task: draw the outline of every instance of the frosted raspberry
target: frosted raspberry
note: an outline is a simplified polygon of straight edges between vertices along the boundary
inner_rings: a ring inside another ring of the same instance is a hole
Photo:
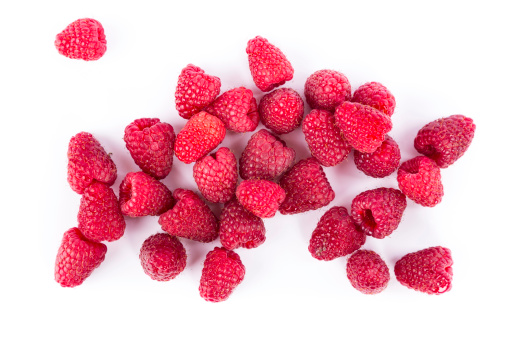
[[[260,102],[259,107],[260,120],[270,130],[277,134],[284,134],[292,131],[299,127],[302,121],[304,112],[304,103],[302,99],[296,91],[290,88],[279,88],[263,96]]]
[[[304,88],[304,95],[309,106],[313,109],[318,109],[327,110],[333,112],[340,104],[351,99],[351,86],[346,76],[339,72],[334,70],[324,69],[315,72],[307,78]]]
[[[376,253],[370,250],[358,250],[348,258],[346,270],[348,278],[352,286],[363,294],[377,294],[383,291],[387,286],[390,279],[389,270],[384,260]]]
[[[351,101],[361,103],[361,104],[370,106],[389,116],[393,115],[396,104],[395,99],[391,92],[383,85],[377,82],[370,82],[360,86],[354,93]]]
[[[357,168],[369,177],[380,178],[387,177],[396,171],[400,164],[401,156],[400,150],[398,144],[388,135],[386,135],[384,140],[380,146],[373,153],[365,153],[355,150],[354,151],[354,161]]]
[[[147,238],[142,245],[139,256],[142,268],[147,275],[152,279],[156,281],[168,281],[173,279],[179,275],[184,269],[186,266],[186,261],[187,257],[185,249],[179,239],[166,233],[157,233]]]
[[[238,186],[236,192],[236,197],[243,207],[255,215],[262,218],[270,218],[274,216],[280,205],[285,198],[285,192],[279,185],[271,181],[255,179],[243,180]]]
[[[87,61],[99,60],[105,53],[107,49],[107,43],[103,27],[99,21],[89,18],[85,18],[83,19],[78,19],[70,24],[60,33],[56,37],[55,46],[60,54],[72,59],[81,59]]]

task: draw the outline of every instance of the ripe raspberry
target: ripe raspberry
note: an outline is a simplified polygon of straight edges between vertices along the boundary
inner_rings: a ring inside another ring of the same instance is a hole
[[[125,177],[121,183],[119,189],[119,199],[121,210],[123,214],[132,217],[149,216],[156,216],[160,215],[171,208],[174,202],[171,192],[164,184],[143,172],[130,172]]]
[[[195,163],[193,169],[193,176],[198,188],[205,199],[213,203],[224,203],[230,200],[234,195],[238,179],[237,162],[233,153],[227,147],[222,147],[215,153],[202,158]]]
[[[364,294],[378,294],[386,288],[390,279],[389,270],[385,262],[378,254],[373,251],[367,250],[358,250],[348,258],[346,270],[348,278],[354,288]]]
[[[277,87],[284,84],[286,81],[290,81],[293,77],[294,70],[292,66],[280,49],[268,42],[268,40],[259,36],[258,36],[253,39],[249,40],[247,45],[246,52],[248,55],[249,66],[254,82],[259,89],[264,92],[268,92]]]
[[[183,162],[188,164],[194,162],[207,154],[219,145],[223,140],[225,136],[226,130],[222,122],[216,117],[203,111],[191,117],[176,138],[174,149],[176,157]]]
[[[68,170],[67,179],[72,189],[79,194],[82,194],[87,187],[94,181],[98,181],[110,186],[114,183],[117,177],[117,169],[115,164],[109,155],[95,138],[89,133],[85,132],[81,132],[72,137],[69,143],[67,156],[68,158]]]
[[[161,215],[158,221],[162,229],[171,235],[205,243],[211,242],[217,238],[219,234],[219,225],[217,219],[209,207],[197,194],[190,190],[180,189],[175,190],[173,195],[176,201],[174,207]]]
[[[288,133],[300,126],[303,118],[304,110],[304,103],[302,99],[296,91],[290,88],[279,88],[263,96],[260,102],[259,107],[260,120],[266,127],[275,133],[280,134]]]
[[[134,121],[125,128],[124,139],[126,146],[130,153],[135,163],[146,173],[157,179],[163,179],[169,174],[172,168],[173,160],[175,136],[173,127],[169,123],[162,122],[157,118],[142,118]]]
[[[425,249],[405,255],[395,263],[394,271],[397,279],[401,284],[409,288],[429,294],[441,294],[451,290],[453,273],[452,266],[453,262],[450,250],[440,246]]]
[[[334,199],[335,193],[330,185],[322,168],[315,158],[311,157],[306,159],[301,160],[297,163],[282,176],[279,183],[286,193],[286,197],[284,201],[280,206],[279,210],[281,214],[295,214],[318,209],[327,205]]]
[[[265,129],[261,129],[252,135],[245,148],[239,160],[239,174],[244,179],[255,179],[274,180],[288,170],[294,162],[296,154],[294,149],[287,146],[285,142]]]
[[[206,74],[202,69],[189,63],[181,72],[178,79],[175,95],[176,110],[178,111],[180,116],[186,119],[190,119],[194,115],[198,113],[213,102],[220,92],[221,82],[218,77]]]
[[[93,242],[89,240],[80,232],[78,228],[75,227],[68,230],[64,233],[63,238],[56,257],[55,268],[55,279],[62,287],[74,287],[83,283],[85,279],[89,277],[92,272],[104,261],[107,248],[105,244]]]
[[[452,164],[464,154],[470,145],[472,141],[476,127],[472,119],[461,115],[453,115],[448,117],[439,119],[429,123],[422,128],[418,133],[414,141],[414,146],[418,152],[434,160],[440,168],[446,168]]]
[[[352,149],[352,147],[345,142],[340,133],[339,128],[335,126],[334,116],[331,112],[324,110],[320,110],[314,109],[303,119],[302,130],[304,135],[312,156],[318,160],[320,164],[327,167],[336,165],[344,161]]]
[[[245,273],[245,268],[241,261],[239,255],[231,250],[216,247],[206,255],[200,281],[199,290],[200,296],[207,301],[214,302],[219,302],[227,300],[236,287],[243,281]]]
[[[243,180],[238,186],[236,192],[236,196],[238,200],[243,206],[246,209],[255,215],[262,218],[270,218],[274,216],[280,205],[285,198],[285,192],[279,185],[271,181],[255,179]]]
[[[312,256],[317,259],[328,261],[343,256],[347,255],[359,249],[365,243],[366,235],[361,231],[357,229],[348,213],[346,208],[335,206],[328,210],[320,219],[310,239],[309,250]]]
[[[147,275],[152,279],[156,281],[168,281],[173,279],[179,275],[184,269],[186,265],[186,261],[187,257],[185,249],[179,239],[166,233],[157,233],[147,238],[142,245],[139,256],[142,268]]]
[[[444,193],[441,178],[440,169],[432,159],[424,156],[418,156],[403,163],[402,163],[398,170],[397,179],[400,190],[410,199],[423,206],[432,207],[441,202]]]
[[[357,168],[368,176],[376,178],[382,178],[391,175],[400,166],[401,154],[398,144],[388,135],[386,135],[384,140],[380,146],[373,153],[364,153],[354,149],[354,161]]]
[[[346,76],[338,71],[323,69],[315,72],[308,77],[305,83],[304,90],[304,95],[309,106],[313,109],[319,109],[334,112],[336,108],[344,102],[350,100],[351,96],[351,86]]]
[[[56,37],[55,46],[60,54],[72,59],[81,59],[86,61],[97,60],[103,56],[107,48],[107,43],[103,28],[100,22],[94,19],[85,18],[83,19],[79,19],[70,24],[60,33]]]
[[[377,82],[370,82],[360,86],[354,93],[351,101],[359,103],[370,106],[389,116],[393,115],[396,104],[395,99],[391,92],[383,85]]]

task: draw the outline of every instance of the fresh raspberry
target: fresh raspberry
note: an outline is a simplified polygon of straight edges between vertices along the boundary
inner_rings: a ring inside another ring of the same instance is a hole
[[[238,200],[243,206],[246,209],[255,215],[262,218],[270,218],[274,216],[280,205],[285,198],[285,192],[279,185],[271,181],[255,179],[249,179],[241,182],[238,186],[236,192],[236,196]]]
[[[279,210],[281,214],[295,214],[318,209],[327,205],[334,199],[335,194],[327,179],[323,169],[315,158],[311,157],[306,159],[301,160],[297,163],[282,176],[279,183],[286,193],[286,197],[284,201],[280,206]]]
[[[336,108],[344,102],[350,100],[351,96],[351,86],[346,76],[338,71],[323,69],[315,72],[308,77],[305,83],[304,90],[304,95],[309,106],[313,109],[319,109],[334,112]]]
[[[362,192],[353,199],[351,209],[351,216],[355,224],[363,230],[367,235],[381,239],[391,234],[398,226],[401,221],[402,216],[407,204],[405,195],[399,190],[391,188],[376,188],[378,189],[369,190]]]
[[[178,79],[175,95],[176,110],[178,111],[180,116],[186,119],[190,119],[194,115],[198,113],[204,108],[211,104],[220,93],[221,82],[218,77],[206,74],[202,69],[189,63],[181,72]]]
[[[415,252],[407,254],[395,263],[394,271],[397,279],[402,285],[415,290],[429,294],[441,294],[451,290],[453,273],[452,266],[453,262],[450,250],[440,246],[432,247]]]
[[[386,135],[384,140],[380,146],[373,153],[364,153],[354,149],[354,161],[357,168],[368,176],[376,178],[381,178],[389,176],[396,171],[400,164],[401,156],[400,150],[398,144],[388,135]]]
[[[219,302],[227,300],[236,287],[243,281],[245,273],[245,268],[238,254],[230,250],[223,248],[216,247],[207,254],[205,259],[199,286],[199,292],[201,297],[207,301],[214,302]]]
[[[348,258],[346,269],[348,278],[353,287],[364,294],[378,294],[386,288],[390,279],[389,270],[384,260],[376,253],[370,250],[358,250]]]
[[[85,237],[96,242],[109,241],[109,242],[117,240],[122,237],[125,231],[126,225],[123,215],[121,211],[118,199],[111,188],[99,182],[95,182],[86,188],[81,198],[78,216],[78,227]]]
[[[125,128],[124,139],[126,146],[130,153],[135,163],[146,173],[157,179],[163,179],[169,174],[172,168],[173,160],[175,136],[173,127],[169,123],[162,122],[157,118],[142,118],[134,121]]]
[[[219,224],[217,219],[209,207],[197,194],[190,190],[180,189],[175,190],[173,195],[176,201],[174,207],[161,215],[158,221],[162,229],[171,235],[205,243],[210,242],[218,238],[219,232]]]
[[[401,164],[398,170],[397,177],[399,188],[408,198],[423,206],[432,207],[441,202],[444,193],[441,178],[440,169],[433,160],[425,156],[418,156]]]
[[[220,217],[219,235],[222,246],[227,249],[232,250],[241,247],[249,249],[257,247],[263,243],[266,239],[265,235],[266,231],[263,220],[250,212],[243,207],[235,197],[225,205]]]
[[[472,119],[461,115],[451,115],[449,117],[438,119],[425,125],[418,133],[414,141],[415,149],[420,153],[434,160],[440,168],[446,168],[452,164],[464,154],[470,145],[474,136],[476,127]]]
[[[105,244],[94,242],[89,240],[82,234],[78,228],[75,227],[68,230],[64,233],[63,238],[56,257],[55,268],[55,279],[62,287],[74,287],[83,283],[85,279],[89,277],[92,272],[104,261],[107,248]]]
[[[385,136],[392,128],[392,123],[390,117],[372,107],[347,101],[342,104],[336,109],[335,116],[335,123],[341,131],[344,138],[354,149],[366,153],[372,153],[381,145],[384,140]]]
[[[178,159],[187,164],[194,162],[207,154],[219,145],[223,140],[225,136],[226,130],[223,123],[216,117],[203,111],[202,111],[191,118],[177,135],[174,147],[175,154]]]
[[[351,101],[359,103],[370,106],[389,116],[393,115],[396,103],[395,99],[391,92],[383,85],[377,82],[370,82],[360,86],[354,93]]]
[[[187,257],[185,249],[179,239],[166,233],[157,233],[147,238],[142,245],[139,256],[142,268],[147,275],[152,279],[156,281],[168,281],[173,279],[179,275],[184,269],[186,265],[186,261]]]
[[[253,39],[249,40],[247,44],[246,52],[248,56],[249,66],[254,82],[259,89],[264,92],[268,92],[277,87],[284,84],[286,81],[290,81],[293,77],[294,70],[291,64],[281,50],[262,37],[258,36]]]
[[[234,195],[238,178],[237,162],[233,153],[227,147],[222,147],[215,153],[202,158],[195,163],[193,169],[193,176],[199,190],[205,199],[213,203],[224,203],[230,200]]]
[[[265,129],[261,129],[252,135],[247,144],[239,160],[239,173],[242,179],[256,179],[274,180],[284,173],[294,162],[296,154],[295,150],[287,146],[285,142]]]
[[[334,115],[330,111],[314,109],[303,119],[302,130],[304,135],[312,156],[318,160],[320,164],[327,167],[336,165],[344,161],[353,148],[345,142],[341,135],[339,128],[335,126]]]
[[[143,172],[129,172],[125,177],[121,183],[119,189],[119,199],[121,210],[123,214],[131,217],[150,216],[158,216],[170,209],[174,205],[174,200],[170,190],[161,182],[155,179],[149,175]]]
[[[85,18],[83,19],[79,19],[70,24],[60,33],[56,36],[55,45],[60,54],[72,59],[81,59],[87,61],[98,60],[103,56],[107,48],[107,43],[103,27],[100,22],[94,19]]]
[[[69,143],[67,156],[68,158],[68,170],[67,179],[72,189],[79,194],[82,194],[87,187],[94,181],[98,181],[110,186],[114,183],[117,177],[117,169],[115,164],[109,155],[95,138],[89,133],[85,132],[81,132],[72,137]]]
[[[365,243],[366,235],[361,231],[357,229],[348,213],[346,208],[335,206],[328,210],[320,219],[312,234],[308,248],[312,256],[317,259],[327,261],[347,255],[359,249]]]
[[[304,102],[298,93],[294,90],[290,88],[279,88],[263,96],[260,101],[259,108],[260,120],[266,127],[275,133],[280,134],[288,133],[300,126],[303,118],[304,110]]]

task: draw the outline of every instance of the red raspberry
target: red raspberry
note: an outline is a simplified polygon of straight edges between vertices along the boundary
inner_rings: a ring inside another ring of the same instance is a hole
[[[348,278],[353,287],[364,294],[378,294],[386,288],[390,279],[389,270],[385,262],[378,254],[373,251],[367,250],[358,250],[348,258],[346,270]]]
[[[305,82],[304,93],[308,105],[313,109],[320,109],[334,112],[336,108],[344,102],[350,100],[351,96],[351,86],[346,76],[337,71],[325,69],[317,71],[310,75]]]
[[[441,178],[440,169],[432,159],[424,156],[418,156],[403,163],[402,163],[398,170],[397,179],[400,190],[410,199],[423,206],[432,207],[441,202],[444,193]]]
[[[246,52],[248,55],[249,66],[254,82],[259,89],[264,92],[268,92],[277,87],[284,84],[286,81],[290,81],[293,77],[294,70],[291,64],[279,48],[268,42],[268,40],[259,36],[258,36],[253,39],[249,40],[247,45]]]
[[[146,173],[157,179],[163,179],[169,174],[172,168],[173,160],[175,136],[173,127],[169,123],[162,122],[157,118],[142,118],[134,121],[125,128],[124,139],[126,146],[130,153],[135,163]]]
[[[339,128],[335,126],[334,116],[331,112],[324,110],[320,110],[314,109],[304,118],[302,128],[304,135],[312,156],[318,160],[320,164],[327,167],[336,165],[344,161],[352,149],[352,147],[345,142],[341,135]]]
[[[414,141],[414,146],[418,152],[434,160],[440,168],[446,168],[452,164],[464,154],[470,145],[472,141],[476,127],[472,119],[461,115],[453,115],[448,117],[439,119],[429,123],[422,128],[418,133]]]
[[[429,294],[441,294],[451,290],[453,273],[452,266],[453,262],[450,250],[440,246],[425,249],[405,255],[395,263],[394,271],[397,279],[402,285],[415,290]]]
[[[88,239],[80,232],[78,228],[75,227],[68,230],[64,233],[63,238],[56,257],[55,268],[55,279],[62,287],[74,287],[83,283],[85,279],[89,277],[94,270],[104,261],[107,248],[105,244],[93,242]]]
[[[96,242],[109,241],[109,242],[117,240],[122,237],[125,231],[126,225],[123,215],[121,211],[118,199],[111,188],[99,182],[95,182],[86,188],[81,198],[78,216],[78,227],[85,237]]]
[[[376,109],[362,104],[350,102],[345,102],[336,109],[335,116],[335,120],[336,124],[341,131],[344,138],[353,148],[361,152],[370,153],[374,152],[383,142],[386,134],[392,129],[392,123],[389,117]]]
[[[72,189],[79,194],[82,194],[87,187],[94,181],[98,181],[110,186],[114,183],[117,177],[117,169],[115,164],[109,155],[95,138],[89,133],[85,132],[81,132],[71,138],[68,148],[68,170],[67,179]]]
[[[60,54],[72,59],[81,59],[86,61],[97,60],[103,56],[107,48],[107,43],[103,28],[100,22],[94,19],[85,18],[83,19],[79,19],[70,24],[60,33],[56,36],[55,45]]]
[[[246,209],[255,215],[262,218],[270,218],[274,216],[280,205],[285,198],[285,192],[279,185],[271,181],[255,179],[243,180],[238,186],[236,192],[236,196],[238,200],[243,206]]]
[[[360,86],[354,93],[351,101],[359,103],[370,106],[389,116],[393,115],[396,104],[395,99],[391,92],[387,88],[381,84],[377,82],[370,82]]]
[[[381,239],[391,234],[398,226],[401,221],[402,216],[407,204],[405,195],[399,190],[391,188],[376,188],[378,189],[369,190],[362,192],[353,199],[351,209],[351,216],[354,221],[367,235]]]
[[[221,82],[218,77],[206,74],[202,69],[189,63],[181,72],[178,79],[175,95],[176,108],[180,116],[186,119],[190,119],[194,115],[198,113],[204,108],[211,104],[220,93]]]
[[[222,122],[216,117],[203,111],[191,117],[177,136],[174,147],[176,157],[183,162],[188,164],[194,162],[207,154],[219,145],[223,140],[225,136],[226,130]]]
[[[288,133],[299,127],[302,121],[304,112],[304,103],[302,99],[295,90],[288,88],[279,88],[263,96],[260,102],[259,107],[260,120],[266,127],[275,133],[280,134]]]
[[[335,206],[328,210],[320,219],[310,239],[309,250],[312,256],[317,259],[327,261],[347,255],[359,249],[365,243],[366,235],[361,231],[357,229],[348,213],[346,208]]]
[[[202,158],[195,163],[193,169],[193,176],[198,188],[205,199],[213,203],[224,203],[230,200],[234,195],[238,179],[237,162],[233,153],[227,147],[222,147],[215,153]]]
[[[199,290],[200,296],[207,301],[214,302],[219,302],[227,300],[236,287],[243,281],[245,273],[245,268],[238,254],[230,250],[216,247],[206,255],[200,281]]]
[[[376,178],[382,178],[391,175],[400,166],[401,154],[398,144],[388,135],[386,135],[384,140],[380,146],[373,153],[364,153],[354,149],[354,161],[357,168],[368,176]]]
[[[142,268],[147,275],[152,279],[156,281],[168,281],[173,279],[179,275],[184,269],[186,265],[186,261],[187,257],[185,249],[179,239],[166,233],[157,233],[147,238],[142,245],[139,256]]]
[[[171,192],[164,184],[143,172],[131,172],[126,175],[119,188],[119,199],[121,210],[123,214],[131,217],[150,216],[156,216],[160,215],[171,208],[174,202]]]
[[[158,222],[163,230],[174,236],[181,237],[200,242],[207,243],[216,239],[219,234],[219,227],[218,220],[209,207],[197,194],[190,190],[180,189],[175,190],[173,195],[176,201],[174,207],[160,216]]]

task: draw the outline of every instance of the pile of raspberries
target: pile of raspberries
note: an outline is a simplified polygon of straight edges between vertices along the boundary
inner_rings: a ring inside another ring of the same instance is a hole
[[[476,129],[472,119],[461,115],[453,115],[430,122],[419,130],[413,141],[420,155],[402,162],[397,142],[388,134],[393,127],[391,117],[395,110],[395,98],[385,86],[376,82],[363,84],[353,92],[346,75],[331,69],[318,70],[308,77],[304,85],[304,97],[311,111],[304,116],[305,101],[296,90],[280,86],[293,78],[293,67],[281,50],[263,37],[258,36],[247,42],[246,51],[253,82],[265,94],[258,102],[249,88],[239,87],[220,93],[221,80],[191,63],[181,70],[175,92],[176,111],[187,123],[177,134],[170,124],[155,118],[140,118],[126,126],[123,141],[139,171],[126,174],[119,187],[119,197],[111,188],[117,177],[117,168],[111,157],[91,133],[81,132],[71,138],[68,147],[68,182],[72,190],[81,195],[77,226],[65,232],[56,258],[54,279],[63,287],[78,287],[104,260],[108,248],[102,242],[115,241],[123,237],[128,219],[156,215],[162,231],[147,238],[140,249],[139,258],[144,272],[155,281],[173,280],[185,269],[187,254],[179,238],[208,243],[217,240],[221,243],[205,256],[199,287],[200,296],[207,301],[218,302],[226,300],[245,277],[245,269],[236,248],[254,249],[266,241],[264,219],[274,217],[278,212],[285,216],[327,207],[336,196],[322,168],[336,166],[352,155],[358,169],[368,176],[380,178],[396,173],[399,189],[383,187],[362,192],[351,201],[350,212],[343,206],[333,206],[317,221],[307,249],[315,259],[327,261],[349,255],[345,271],[352,287],[365,294],[377,294],[387,287],[390,277],[389,269],[382,257],[370,250],[361,250],[368,235],[382,240],[398,228],[409,199],[423,207],[433,207],[442,201],[443,193],[440,170],[451,165],[462,156],[471,144]],[[394,264],[394,275],[403,286],[428,294],[443,294],[451,289],[453,260],[449,248],[436,246],[406,254]],[[101,59],[107,49],[103,26],[94,19],[79,19],[57,35],[55,45],[60,53],[70,58],[89,60]],[[193,164],[194,190],[178,189],[171,191],[161,182],[171,173],[174,155],[182,163]],[[300,127],[312,156],[295,162],[296,152],[278,136],[298,131]],[[243,152],[235,155],[228,147],[219,147],[227,133],[252,133]],[[217,217],[210,208],[209,203],[220,204],[222,213]]]

